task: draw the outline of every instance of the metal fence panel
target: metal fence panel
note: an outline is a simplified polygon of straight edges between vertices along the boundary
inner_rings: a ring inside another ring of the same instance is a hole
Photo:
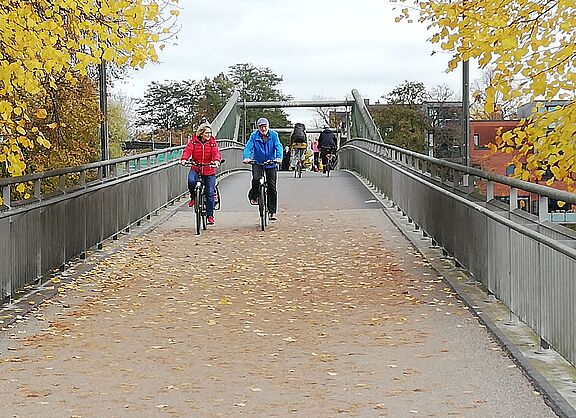
[[[510,278],[511,297],[506,299],[507,305],[516,307],[515,311],[523,320],[528,325],[533,329],[539,329],[541,322],[541,314],[540,310],[541,302],[541,284],[539,248],[539,243],[511,229],[510,234],[510,249],[511,253]]]
[[[65,224],[66,244],[65,249],[66,259],[69,260],[76,256],[83,254],[86,250],[86,201],[82,198],[76,199],[68,200],[65,207]]]
[[[0,297],[4,298],[10,294],[11,280],[11,274],[13,267],[13,260],[11,252],[11,244],[12,240],[11,233],[11,217],[0,218],[0,237],[5,237],[8,239],[0,240]]]
[[[118,226],[118,230],[123,230],[129,227],[131,223],[130,208],[131,204],[137,204],[139,198],[130,196],[130,190],[129,185],[123,182],[115,186],[116,191],[117,195],[117,208]]]
[[[40,249],[42,256],[42,265],[41,269],[43,275],[61,267],[65,264],[66,260],[65,254],[66,238],[66,202],[64,201],[51,206],[48,206],[42,209],[41,218],[40,222],[42,227],[42,231],[40,243],[41,245]]]
[[[488,218],[484,215],[475,211],[470,211],[468,212],[470,227],[469,236],[470,244],[469,251],[462,263],[464,266],[468,266],[471,273],[476,277],[484,277],[488,276],[488,264],[490,263],[488,246],[487,222],[489,222]]]
[[[38,256],[39,252],[38,243],[40,220],[40,210],[38,209],[12,217],[11,234],[13,238],[18,238],[13,241],[12,254],[14,260],[12,274],[12,291],[24,287],[27,283],[27,278],[33,278],[33,280],[38,278],[39,265],[38,264],[39,260]]]
[[[119,232],[118,223],[118,187],[111,185],[108,187],[103,189],[103,201],[105,201],[102,219],[103,238],[106,239],[115,235]]]
[[[104,192],[100,190],[96,191],[96,192],[85,195],[84,194],[86,215],[86,247],[90,248],[102,242],[103,240],[103,230],[102,226],[103,212],[103,200]]]
[[[576,260],[561,254],[546,246],[541,245],[539,251],[541,262],[540,280],[541,284],[541,336],[560,353],[567,353],[567,358],[572,364],[576,364],[576,313],[576,305],[575,301],[576,291]]]

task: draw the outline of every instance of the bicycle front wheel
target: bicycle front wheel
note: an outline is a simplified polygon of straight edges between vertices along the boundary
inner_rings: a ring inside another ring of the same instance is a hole
[[[267,210],[266,191],[266,187],[263,185],[260,186],[259,195],[259,206],[261,225],[261,230],[264,231],[267,224]]]
[[[202,219],[202,194],[200,188],[197,187],[195,191],[195,205],[196,229],[196,235],[200,235]]]
[[[207,228],[207,220],[206,205],[205,196],[202,196],[202,202],[201,209],[202,207],[201,213],[202,223],[202,227],[205,231]]]

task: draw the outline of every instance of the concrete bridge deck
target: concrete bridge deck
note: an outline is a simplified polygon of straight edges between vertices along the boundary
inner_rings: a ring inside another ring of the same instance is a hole
[[[552,417],[556,415],[512,359],[384,213],[381,203],[349,173],[335,172],[329,180],[317,173],[305,172],[302,179],[293,179],[290,173],[280,173],[279,219],[265,232],[259,231],[257,211],[247,203],[248,172],[222,179],[223,208],[216,215],[216,226],[195,237],[193,214],[184,202],[150,233],[125,237],[106,257],[95,255],[52,282],[58,294],[10,325],[0,338],[0,417],[216,417],[245,416],[277,417],[344,416],[371,417]]]

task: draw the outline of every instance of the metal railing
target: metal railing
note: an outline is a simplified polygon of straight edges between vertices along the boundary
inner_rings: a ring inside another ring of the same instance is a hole
[[[465,267],[492,294],[509,307],[512,312],[569,361],[576,366],[576,335],[574,301],[576,293],[576,232],[547,220],[549,198],[576,205],[576,194],[550,188],[440,160],[379,142],[365,139],[354,139],[341,148],[339,160],[342,168],[357,172],[376,187],[428,236],[460,265]],[[520,189],[538,195],[539,215],[535,216],[518,208],[516,198]],[[494,183],[504,184],[510,188],[510,205],[494,200]],[[482,196],[477,186],[485,181],[487,192]]]
[[[364,101],[356,89],[351,91],[354,98],[354,104],[352,107],[352,132],[355,137],[366,138],[372,138],[377,141],[383,142],[380,133],[371,116]]]

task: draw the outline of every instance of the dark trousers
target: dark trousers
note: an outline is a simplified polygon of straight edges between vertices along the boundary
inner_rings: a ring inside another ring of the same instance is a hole
[[[258,198],[259,181],[265,170],[266,174],[268,206],[269,213],[277,213],[277,189],[276,185],[277,179],[277,167],[269,168],[265,168],[259,165],[254,164],[252,167],[252,186],[248,194],[249,199],[253,200],[257,200]]]
[[[210,175],[208,176],[204,176],[205,193],[206,201],[206,216],[214,216],[214,198],[216,179],[216,175]],[[195,197],[195,187],[198,177],[198,173],[190,169],[188,176],[188,188],[193,200]]]

